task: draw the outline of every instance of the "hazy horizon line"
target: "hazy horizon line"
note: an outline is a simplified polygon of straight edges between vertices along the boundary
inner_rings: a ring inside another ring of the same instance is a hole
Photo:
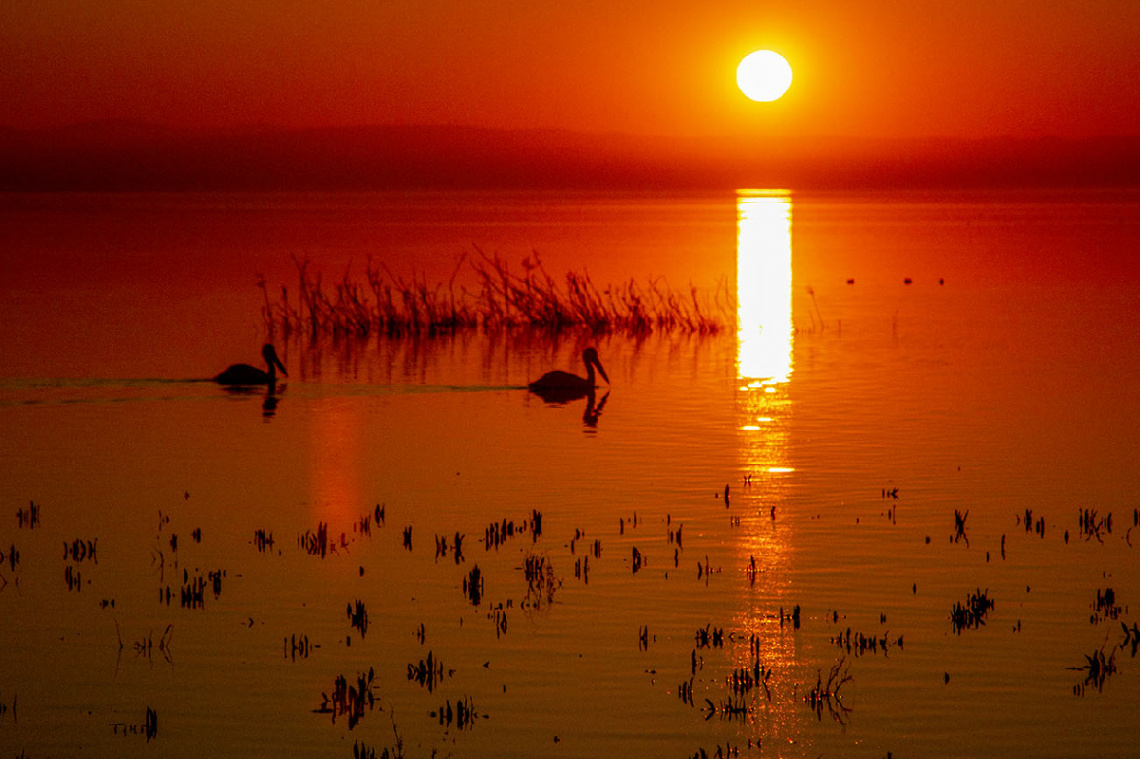
[[[593,137],[641,138],[682,141],[759,139],[764,140],[817,140],[891,142],[902,143],[932,141],[961,142],[1022,141],[1054,140],[1072,142],[1095,140],[1140,139],[1140,129],[1130,133],[1072,135],[1052,134],[1018,135],[1009,133],[989,135],[926,134],[903,137],[862,136],[837,133],[786,134],[774,133],[763,135],[727,132],[715,134],[670,134],[658,132],[636,132],[614,129],[588,130],[554,126],[501,127],[455,122],[362,122],[316,125],[290,125],[274,122],[253,121],[210,125],[178,125],[144,118],[126,117],[107,117],[86,119],[50,125],[23,126],[0,122],[0,131],[34,133],[67,131],[105,125],[132,125],[170,133],[229,136],[257,131],[288,133],[372,130],[446,130],[503,133],[557,133]]]
[[[291,127],[268,124],[209,127],[176,127],[139,119],[115,118],[38,128],[0,126],[0,190],[360,189],[584,187],[646,189],[775,186],[826,189],[941,187],[1140,187],[1140,135],[997,137],[880,137],[737,135],[714,137],[591,133],[562,128],[507,129],[455,124],[386,124],[351,126]]]

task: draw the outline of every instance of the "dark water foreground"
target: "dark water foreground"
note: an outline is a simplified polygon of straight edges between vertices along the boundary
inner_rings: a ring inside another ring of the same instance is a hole
[[[13,373],[0,384],[0,753],[29,756],[393,756],[694,756],[1130,756],[1136,741],[1140,509],[1133,311],[1137,292],[1126,260],[1137,233],[1105,211],[1095,224],[1057,223],[1056,208],[903,207],[901,224],[850,204],[808,214],[800,237],[792,209],[792,287],[783,312],[762,316],[770,341],[740,334],[594,338],[613,388],[562,406],[549,406],[520,387],[551,367],[572,369],[586,339],[502,335],[279,347],[291,374],[268,406],[263,392],[231,394],[178,368],[161,380],[119,380],[112,371],[33,378]],[[1095,272],[1052,277],[1074,239],[1096,240],[1088,255],[1117,261],[1116,281]],[[821,264],[842,237],[858,252]],[[1012,254],[1037,245],[1039,268]],[[49,365],[25,344],[25,364]],[[908,256],[869,255],[896,245]]]

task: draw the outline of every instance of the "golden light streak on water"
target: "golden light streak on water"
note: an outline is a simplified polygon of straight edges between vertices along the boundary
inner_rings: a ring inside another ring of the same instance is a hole
[[[743,470],[746,475],[764,475],[766,485],[773,475],[787,474],[795,470],[786,462],[790,404],[786,390],[793,371],[791,198],[785,190],[740,190],[738,194],[737,278],[738,326],[737,361],[739,429],[742,433]]]
[[[737,372],[740,379],[748,381],[748,387],[766,389],[789,380],[792,370],[792,315],[791,198],[785,191],[740,190],[738,194],[737,281],[738,323],[738,349]]]
[[[740,466],[745,482],[739,508],[744,509],[734,560],[749,575],[749,592],[743,597],[734,622],[735,628],[755,637],[756,649],[738,648],[735,666],[747,668],[756,663],[772,671],[769,686],[786,691],[799,676],[796,633],[790,619],[783,621],[771,612],[781,607],[790,616],[796,600],[788,596],[788,568],[794,557],[788,525],[779,518],[792,467],[787,460],[791,407],[787,389],[793,373],[791,199],[785,190],[742,190],[738,192],[737,280],[738,324],[737,361],[737,408]],[[768,724],[769,733],[793,740],[803,731],[802,716],[793,703],[774,698],[769,704],[760,688],[755,718]]]

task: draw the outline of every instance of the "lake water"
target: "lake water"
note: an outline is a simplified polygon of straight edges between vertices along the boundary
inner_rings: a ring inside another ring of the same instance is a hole
[[[698,196],[554,194],[280,195],[6,195],[0,206],[0,755],[50,756],[611,756],[1131,756],[1140,738],[1140,629],[1140,332],[1140,193],[801,196],[777,191]],[[446,284],[458,257],[476,247],[517,267],[537,250],[547,272],[584,271],[601,287],[632,278],[720,295],[733,325],[714,335],[661,330],[648,335],[467,331],[432,338],[276,339],[289,373],[276,392],[229,393],[206,379],[236,360],[254,361],[266,336],[258,278],[296,290],[295,255],[329,280],[362,277],[369,258],[402,275]],[[597,346],[610,381],[593,399],[548,405],[524,386],[552,367],[578,371],[585,346]]]

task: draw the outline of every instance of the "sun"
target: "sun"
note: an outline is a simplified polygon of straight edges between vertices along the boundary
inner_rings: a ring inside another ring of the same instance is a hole
[[[769,102],[779,99],[792,84],[792,70],[787,60],[777,53],[769,50],[759,50],[748,55],[740,63],[737,69],[737,85],[748,98],[758,102]]]

